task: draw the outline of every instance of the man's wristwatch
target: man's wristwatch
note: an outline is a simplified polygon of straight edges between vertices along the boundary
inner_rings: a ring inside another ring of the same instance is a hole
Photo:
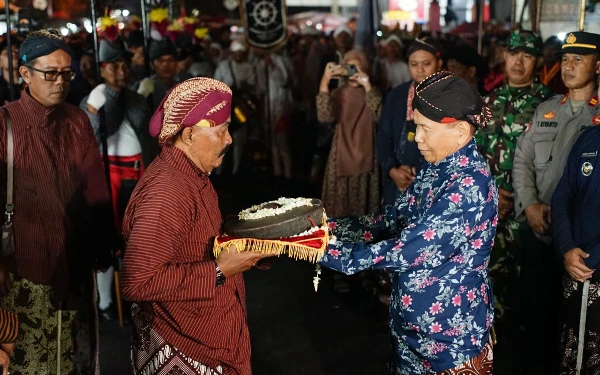
[[[224,274],[222,272],[215,260],[216,272],[216,285],[217,287],[223,285],[225,282],[226,278]]]

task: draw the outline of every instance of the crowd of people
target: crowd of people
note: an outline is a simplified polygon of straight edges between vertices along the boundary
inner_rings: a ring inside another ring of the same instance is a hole
[[[484,58],[467,42],[443,35],[421,34],[412,41],[393,31],[378,42],[372,56],[354,45],[354,29],[344,24],[327,36],[308,25],[278,50],[267,52],[250,48],[226,26],[185,42],[156,37],[144,51],[144,34],[136,29],[117,35],[104,34],[99,45],[99,78],[89,38],[84,32],[65,39],[52,29],[32,32],[23,39],[12,38],[12,72],[6,42],[0,45],[0,134],[0,159],[7,178],[0,190],[6,213],[0,267],[1,332],[0,363],[13,374],[99,373],[97,319],[115,320],[113,286],[116,258],[122,257],[121,291],[130,302],[133,328],[132,365],[135,374],[251,374],[249,333],[245,321],[245,292],[242,274],[266,255],[233,249],[212,259],[212,239],[221,233],[222,218],[210,175],[242,176],[252,159],[248,155],[251,142],[264,142],[273,175],[284,184],[303,177],[322,187],[321,195],[333,237],[320,264],[337,271],[334,288],[341,293],[350,292],[347,276],[360,272],[362,284],[376,293],[389,315],[393,352],[390,374],[491,374],[496,342],[511,361],[510,374],[573,374],[578,367],[587,375],[600,372],[598,312],[600,281],[594,271],[600,258],[597,189],[600,107],[598,92],[600,35],[583,32],[569,33],[564,42],[525,30],[512,31],[505,40],[488,40]],[[584,334],[580,333],[582,298],[588,314]]]

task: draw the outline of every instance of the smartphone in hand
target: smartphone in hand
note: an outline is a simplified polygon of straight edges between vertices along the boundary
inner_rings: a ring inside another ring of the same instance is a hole
[[[354,75],[358,72],[356,65],[352,64],[343,64],[338,66],[338,70],[337,75],[345,77],[350,77]]]

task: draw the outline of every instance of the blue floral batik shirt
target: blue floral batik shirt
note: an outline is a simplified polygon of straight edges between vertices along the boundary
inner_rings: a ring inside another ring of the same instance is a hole
[[[427,164],[407,190],[399,194],[394,204],[385,207],[383,214],[372,214],[359,217],[331,218],[328,223],[333,237],[321,262],[323,266],[348,274],[370,269],[386,269],[390,274],[393,286],[390,310],[390,321],[395,359],[393,370],[398,374],[432,374],[456,367],[479,354],[488,341],[493,315],[493,299],[488,276],[488,263],[496,230],[498,194],[496,186],[485,162],[472,141],[460,150],[435,164]]]

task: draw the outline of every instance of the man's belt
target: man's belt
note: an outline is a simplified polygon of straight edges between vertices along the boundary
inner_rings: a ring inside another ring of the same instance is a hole
[[[110,155],[108,158],[109,162],[109,165],[121,168],[127,168],[135,170],[140,170],[142,166],[142,154],[131,156],[114,156]]]
[[[141,165],[141,160],[129,161],[121,161],[109,160],[109,164],[115,166],[129,168],[137,170],[139,170]]]

